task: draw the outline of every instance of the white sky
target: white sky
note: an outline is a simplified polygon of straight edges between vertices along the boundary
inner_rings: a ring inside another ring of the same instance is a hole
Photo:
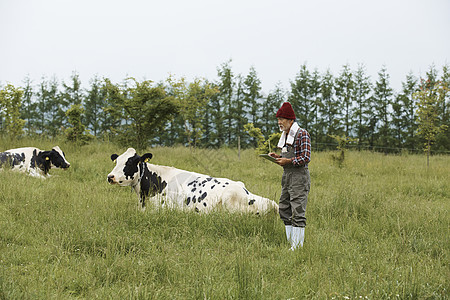
[[[443,64],[450,64],[450,0],[214,0],[38,0],[0,0],[0,84],[10,83],[19,86],[28,75],[37,85],[43,76],[68,81],[73,71],[79,72],[84,89],[95,75],[109,78],[114,82],[120,82],[129,75],[138,79],[165,80],[170,73],[177,77],[217,79],[217,67],[232,58],[232,70],[237,74],[247,75],[251,66],[254,66],[261,81],[264,94],[270,92],[279,81],[286,90],[304,62],[310,70],[317,68],[322,75],[329,68],[336,77],[347,62],[354,71],[359,63],[364,64],[373,83],[384,64],[390,77],[391,86],[397,93],[410,70],[417,76],[424,76],[433,63],[441,74]]]

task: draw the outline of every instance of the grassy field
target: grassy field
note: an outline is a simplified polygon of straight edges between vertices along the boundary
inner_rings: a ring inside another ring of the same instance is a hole
[[[52,178],[44,180],[9,171],[0,171],[0,299],[449,299],[450,259],[450,156],[433,156],[427,171],[425,156],[413,155],[391,156],[366,152],[348,152],[343,168],[339,168],[333,163],[330,152],[313,153],[310,169],[312,183],[307,212],[308,220],[304,247],[292,254],[285,239],[284,227],[277,215],[255,216],[217,212],[207,215],[152,207],[143,212],[137,209],[138,198],[130,189],[107,185],[106,176],[114,167],[109,157],[113,153],[121,154],[126,149],[106,143],[77,147],[66,143],[41,140],[11,141],[0,139],[0,151],[30,144],[46,150],[58,144],[66,154],[72,168],[67,171],[51,169]],[[252,149],[243,151],[239,161],[236,150],[194,150],[179,147],[149,149],[154,155],[153,163],[172,166],[215,176],[243,181],[251,192],[277,201],[280,193],[281,168],[257,157]]]

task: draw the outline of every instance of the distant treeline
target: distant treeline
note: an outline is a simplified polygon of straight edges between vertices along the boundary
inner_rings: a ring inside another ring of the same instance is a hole
[[[448,88],[450,81],[448,65],[438,71],[434,65],[429,68],[425,78],[418,78],[411,73],[406,75],[401,91],[395,91],[390,87],[389,75],[384,67],[380,70],[374,83],[367,74],[364,65],[358,65],[355,71],[345,64],[336,76],[328,70],[321,74],[317,69],[311,70],[303,64],[287,90],[278,84],[266,96],[261,93],[261,82],[253,66],[246,76],[232,72],[231,60],[217,67],[217,80],[199,79],[189,82],[184,78],[169,78],[163,82],[141,81],[129,78],[120,83],[113,83],[107,78],[92,78],[87,88],[83,88],[77,73],[72,74],[70,82],[61,82],[55,78],[51,79],[43,78],[38,85],[26,77],[22,86],[17,88],[16,104],[19,108],[20,119],[24,120],[23,129],[14,135],[40,135],[52,137],[63,135],[69,127],[83,126],[79,134],[88,135],[98,139],[116,140],[133,147],[185,145],[200,147],[236,147],[239,141],[241,147],[256,147],[256,141],[245,131],[244,126],[249,123],[260,129],[266,138],[271,134],[279,131],[275,114],[284,101],[290,101],[295,111],[298,123],[310,133],[315,150],[335,149],[336,141],[332,136],[350,137],[354,141],[351,147],[387,152],[397,152],[403,150],[422,151],[423,138],[418,136],[417,101],[414,94],[421,89],[431,89],[439,82]],[[448,153],[450,149],[450,129],[437,134],[433,149],[435,153]],[[450,93],[446,93],[436,108],[440,124],[450,125],[449,101]],[[0,130],[7,134],[11,116],[6,104],[0,104]],[[80,109],[70,115],[68,111],[75,107]],[[8,86],[0,86],[4,92]],[[81,124],[76,125],[78,116]]]

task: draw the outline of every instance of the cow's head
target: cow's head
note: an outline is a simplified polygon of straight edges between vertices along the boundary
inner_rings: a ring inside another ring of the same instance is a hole
[[[70,163],[65,159],[65,155],[63,151],[57,146],[56,146],[50,151],[43,151],[39,152],[35,158],[36,160],[34,163],[46,173],[53,167],[56,168],[67,169],[70,167]]]
[[[136,151],[132,148],[128,148],[122,155],[112,154],[111,156],[111,160],[116,162],[116,166],[108,175],[107,181],[111,184],[117,184],[121,186],[128,186],[132,185],[136,182],[139,177],[139,170],[138,166],[141,162],[145,162],[152,157],[152,153],[147,153],[142,156],[137,155]]]
[[[52,168],[53,167],[65,169],[67,169],[70,167],[70,163],[66,160],[65,155],[65,153],[58,147],[60,146],[57,146],[53,147],[49,154],[49,158],[51,163]]]

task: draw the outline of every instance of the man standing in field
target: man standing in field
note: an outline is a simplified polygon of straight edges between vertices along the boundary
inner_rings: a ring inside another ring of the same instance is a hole
[[[305,215],[308,195],[310,188],[310,176],[308,168],[311,154],[311,143],[309,133],[304,129],[300,128],[296,121],[295,114],[291,105],[289,102],[284,102],[276,115],[282,135],[278,143],[278,148],[281,148],[281,156],[274,153],[269,153],[269,155],[277,159],[276,163],[283,167],[282,184],[282,189],[279,204],[279,212],[281,220],[284,222],[286,231],[287,238],[291,245],[291,251],[303,246],[305,233],[306,219]]]

